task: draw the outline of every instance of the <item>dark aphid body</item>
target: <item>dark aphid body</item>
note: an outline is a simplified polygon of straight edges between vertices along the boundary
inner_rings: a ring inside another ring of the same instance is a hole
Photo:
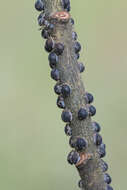
[[[68,11],[69,13],[70,9],[70,0],[62,0],[63,5],[64,9]]]
[[[87,92],[86,91],[85,98],[87,104],[91,104],[94,100],[94,98],[92,94]]]
[[[85,67],[83,63],[79,62],[78,64],[78,68],[81,74],[85,69]]]
[[[106,149],[105,143],[104,145],[103,143],[99,146],[98,151],[100,158],[103,158],[106,154],[106,152],[105,147]]]
[[[100,146],[101,148],[106,149],[106,145],[102,143]]]
[[[59,71],[56,69],[52,69],[51,74],[51,78],[57,81],[60,79]]]
[[[101,167],[103,172],[106,172],[108,169],[108,165],[105,161],[101,160]]]
[[[64,45],[61,43],[56,43],[55,46],[54,51],[57,55],[61,55],[63,53],[64,49]]]
[[[65,105],[64,98],[61,96],[59,96],[57,100],[57,106],[62,109],[65,109]]]
[[[54,24],[50,23],[48,27],[49,30],[52,31],[53,31],[55,27]]]
[[[63,111],[61,117],[64,122],[71,122],[72,120],[72,113],[69,111],[65,111],[67,110]]]
[[[69,95],[70,97],[71,90],[69,86],[70,85],[65,84],[63,85],[62,86],[61,92],[64,98],[68,97]]]
[[[71,10],[71,8],[70,4],[69,4],[66,9],[66,11],[70,12],[69,11]]]
[[[56,68],[56,67],[58,63],[58,56],[53,52],[51,52],[48,57],[48,58],[50,65],[51,68]]]
[[[107,185],[106,190],[113,190],[113,188],[109,185]]]
[[[69,140],[69,145],[73,148],[75,148],[76,140],[75,138],[71,136]]]
[[[65,8],[69,5],[67,4],[70,4],[70,0],[62,0],[63,4],[64,4],[64,8]]]
[[[44,2],[41,0],[37,0],[35,3],[35,7],[37,11],[43,11],[44,9]]]
[[[80,180],[78,183],[79,188],[81,188],[82,190],[83,186],[83,180]]]
[[[77,60],[80,58],[80,54],[78,53],[76,53],[75,56]]]
[[[89,108],[89,114],[90,116],[94,116],[96,113],[96,108],[94,106],[90,105]]]
[[[73,150],[73,151],[70,152],[67,158],[67,161],[70,163],[68,164],[74,165],[72,164],[76,164],[80,161],[80,157],[79,153]]]
[[[76,32],[73,31],[72,34],[72,38],[73,40],[77,40],[78,37]]]
[[[88,114],[86,109],[82,108],[80,108],[80,110],[78,112],[78,118],[79,120],[83,120],[87,118]]]
[[[37,21],[38,19],[38,25],[41,26],[44,24],[45,16],[46,15],[42,13],[38,16]]]
[[[71,136],[72,134],[72,129],[69,124],[66,124],[65,128],[64,129],[65,133],[67,136]]]
[[[92,121],[92,125],[94,132],[98,132],[96,133],[100,132],[101,128],[99,124],[98,123],[94,121],[93,123]]]
[[[81,151],[85,149],[87,145],[87,143],[85,139],[83,138],[77,138],[76,142],[75,147],[77,151]]]
[[[109,174],[105,173],[104,175],[104,179],[105,183],[110,184],[112,181],[111,176],[110,178]]]
[[[74,24],[74,20],[75,19],[71,18],[70,21],[73,26]]]
[[[94,134],[94,143],[98,146],[102,144],[102,139],[101,134],[100,136],[97,132],[97,134]]]
[[[44,39],[48,39],[49,35],[49,32],[45,29],[43,29],[41,33],[41,35]]]
[[[50,24],[48,20],[44,20],[44,24],[47,29],[48,29],[48,28]]]
[[[58,95],[62,94],[61,93],[62,86],[60,84],[56,84],[54,87],[54,92]]]
[[[76,54],[80,52],[81,50],[81,46],[79,42],[75,42],[74,49],[75,47],[75,52]]]
[[[54,41],[51,39],[47,39],[45,45],[45,49],[47,52],[51,52],[53,50],[54,46]]]

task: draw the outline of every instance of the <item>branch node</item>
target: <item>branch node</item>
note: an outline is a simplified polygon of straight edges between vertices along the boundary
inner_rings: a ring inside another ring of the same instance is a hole
[[[55,19],[59,22],[63,23],[67,23],[68,22],[70,18],[70,14],[68,12],[64,11],[61,11],[57,12],[52,15],[51,16],[52,19]]]
[[[76,164],[76,168],[77,167],[83,164],[83,165],[87,163],[89,159],[90,160],[92,158],[92,154],[83,152],[81,152],[80,154],[79,152],[80,158],[80,159],[78,163]]]

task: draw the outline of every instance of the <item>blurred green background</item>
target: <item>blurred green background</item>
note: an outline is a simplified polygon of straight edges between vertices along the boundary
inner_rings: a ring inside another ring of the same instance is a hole
[[[70,148],[68,144],[68,139],[64,134],[64,125],[60,118],[61,111],[56,106],[56,96],[53,91],[54,81],[50,79],[50,69],[48,65],[47,54],[44,50],[44,42],[41,38],[36,19],[38,14],[34,9],[34,1],[20,1],[15,0],[11,1],[1,1],[0,6],[0,189],[5,190],[51,190],[59,189],[63,190],[70,189],[76,190],[79,177],[75,168],[68,165],[66,158]],[[127,129],[126,125],[127,121],[127,99],[127,23],[127,2],[123,0],[92,0],[78,1],[72,0],[72,14],[75,19],[75,27],[79,37],[79,40],[82,44],[81,61],[85,62],[86,67],[86,71],[83,75],[83,79],[87,90],[93,93],[95,97],[95,102],[94,104],[97,108],[97,114],[94,119],[98,121],[102,126],[102,133],[104,141],[107,146],[107,153],[106,160],[109,165],[109,172],[113,179],[112,186],[116,189],[126,189],[127,151]]]

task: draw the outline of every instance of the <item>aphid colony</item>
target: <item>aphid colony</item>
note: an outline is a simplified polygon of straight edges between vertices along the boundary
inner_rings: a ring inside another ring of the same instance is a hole
[[[69,154],[67,158],[68,162],[72,165],[74,164],[76,165],[80,160],[80,152],[84,152],[88,145],[88,144],[87,140],[83,137],[79,137],[75,138],[72,136],[73,132],[72,130],[71,123],[73,119],[73,115],[71,111],[66,108],[65,99],[69,97],[71,94],[71,87],[67,84],[61,84],[60,79],[60,74],[58,69],[56,68],[59,63],[59,58],[63,53],[65,48],[66,48],[64,44],[62,42],[56,43],[55,42],[52,37],[52,34],[55,28],[55,24],[48,20],[46,16],[44,11],[45,9],[45,4],[43,0],[37,0],[35,4],[35,6],[36,10],[41,12],[39,16],[38,17],[38,22],[39,26],[43,27],[42,31],[41,32],[41,36],[45,39],[46,39],[45,45],[45,49],[49,54],[48,58],[49,62],[49,66],[51,67],[51,78],[58,82],[56,84],[54,87],[54,92],[58,95],[57,102],[57,106],[62,109],[63,109],[63,111],[61,115],[61,119],[65,122],[66,122],[66,125],[64,129],[66,135],[71,137],[70,138],[69,143],[70,145],[73,149]],[[81,107],[78,112],[77,115],[79,122],[81,122],[89,117],[94,116],[96,113],[96,108],[90,103],[93,103],[94,99],[92,94],[87,92],[84,95],[84,99],[86,103],[86,107]],[[93,132],[94,130],[93,142],[97,147],[97,151],[100,158],[102,158],[106,155],[106,151],[105,150],[106,146],[103,143],[101,135],[99,133],[101,129],[100,125],[97,122],[93,121],[92,124]],[[107,185],[105,190],[113,190],[113,188],[109,185],[112,181],[110,176],[106,173],[105,173],[108,169],[108,165],[101,159],[100,160],[100,165],[104,174],[104,180]],[[75,59],[79,59],[80,56],[79,53],[81,50],[81,46],[79,42],[77,40],[77,33],[73,31],[72,34],[72,40],[76,41],[75,42],[74,45]],[[70,11],[70,0],[61,0],[61,3],[63,7],[63,10],[68,11],[66,12]],[[77,66],[80,73],[81,73],[85,70],[85,66],[80,62],[78,62]],[[80,180],[78,184],[81,189],[83,188],[83,180]],[[70,17],[70,22],[73,26],[74,20]]]

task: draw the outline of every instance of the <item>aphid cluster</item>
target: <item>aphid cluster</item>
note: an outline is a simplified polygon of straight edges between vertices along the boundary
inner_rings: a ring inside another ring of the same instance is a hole
[[[70,136],[69,143],[70,145],[73,149],[69,154],[67,158],[68,162],[72,165],[76,165],[80,160],[80,153],[85,151],[88,145],[88,143],[86,139],[82,137],[75,137],[75,138],[71,135],[73,134],[72,125],[73,115],[70,109],[69,111],[66,105],[65,100],[71,96],[72,90],[70,85],[68,84],[63,84],[60,79],[61,79],[60,73],[58,69],[57,70],[57,66],[59,63],[59,56],[60,56],[64,53],[64,49],[66,48],[63,42],[59,42],[55,43],[55,41],[52,34],[53,34],[55,27],[55,22],[54,24],[50,18],[50,20],[46,17],[45,12],[45,3],[41,0],[37,0],[35,4],[35,6],[36,10],[41,12],[39,16],[38,17],[38,25],[44,28],[41,28],[41,35],[45,40],[46,38],[45,46],[45,50],[49,53],[48,57],[49,63],[49,65],[51,69],[51,78],[58,82],[56,84],[54,87],[54,91],[58,96],[57,101],[56,103],[59,108],[63,109],[63,111],[61,115],[62,120],[67,123],[64,129],[66,136]],[[92,94],[87,92],[86,92],[83,98],[84,98],[86,105],[85,107],[81,107],[77,113],[77,119],[81,122],[87,119],[87,117],[91,117],[95,115],[96,113],[96,108],[90,103],[93,103],[94,99]],[[96,122],[92,122],[92,126],[94,133],[93,139],[93,143],[97,146],[97,151],[99,155],[100,158],[102,158],[106,155],[105,146],[103,143],[101,135],[99,135],[99,133],[101,129],[100,125]],[[104,181],[108,184],[106,188],[106,190],[114,190],[109,185],[111,182],[111,177],[106,173],[105,173],[108,169],[108,166],[102,159],[100,163],[103,172],[104,172]],[[79,59],[80,55],[79,53],[81,50],[81,46],[79,42],[77,40],[77,33],[73,31],[72,34],[72,40],[74,41],[74,45],[75,59]],[[65,11],[70,11],[70,0],[61,0],[61,3]],[[81,73],[85,70],[85,66],[80,62],[78,62],[77,67],[80,73]],[[83,184],[83,180],[79,180],[79,186],[82,190]],[[70,24],[74,25],[74,21],[71,17],[69,21],[71,23]]]
[[[101,135],[98,133],[101,131],[101,127],[100,126],[97,122],[93,121],[92,123],[92,127],[94,132],[94,136],[93,139],[94,143],[97,147],[97,151],[100,158],[101,158],[105,157],[106,153],[106,146],[103,142]],[[106,190],[113,190],[113,188],[108,184],[110,184],[112,180],[110,176],[108,176],[110,175],[104,172],[107,172],[108,168],[108,164],[101,159],[100,161],[100,165],[102,169],[102,170],[104,173],[104,180],[107,185],[106,188]]]

